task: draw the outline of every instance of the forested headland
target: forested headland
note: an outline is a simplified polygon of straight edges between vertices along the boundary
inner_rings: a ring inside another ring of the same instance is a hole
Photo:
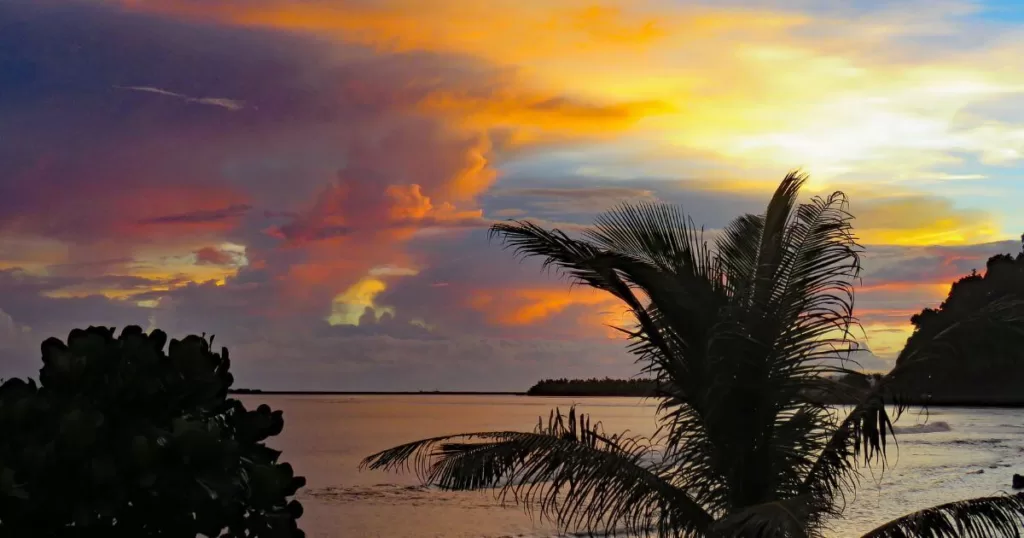
[[[937,335],[958,325],[973,323],[987,312],[1011,307],[1014,302],[1024,301],[1024,249],[1015,256],[1008,254],[995,255],[987,261],[984,273],[975,271],[953,283],[945,300],[936,308],[927,308],[910,318],[915,330],[897,359],[895,367],[907,370],[904,382],[900,384],[901,392],[915,399],[926,398],[936,404],[963,405],[1024,405],[1024,333],[1011,338],[994,338],[982,326],[970,336],[953,342],[942,351],[938,362],[932,362],[928,368],[914,368],[912,363],[919,358],[918,350]]]

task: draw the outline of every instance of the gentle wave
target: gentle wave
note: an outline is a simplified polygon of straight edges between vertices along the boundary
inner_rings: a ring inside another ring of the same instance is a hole
[[[482,492],[465,491],[459,492],[443,491],[433,487],[390,484],[379,484],[371,486],[333,486],[313,489],[303,492],[302,497],[328,503],[346,504],[351,503],[391,506],[403,505],[416,506],[435,506],[444,505],[457,506],[463,509],[479,509],[492,510],[501,505],[492,494],[488,495]]]
[[[934,433],[943,432],[948,432],[952,430],[951,426],[947,422],[941,421],[927,423],[908,426],[894,426],[893,429],[894,433],[903,435],[914,434]]]

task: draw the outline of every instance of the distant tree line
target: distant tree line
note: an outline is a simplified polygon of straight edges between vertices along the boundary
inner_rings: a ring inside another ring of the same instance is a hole
[[[563,378],[540,380],[527,391],[527,396],[608,396],[649,397],[658,396],[657,383],[653,380],[640,378],[626,379],[606,378],[572,379]],[[849,386],[848,397],[838,398],[834,395],[830,396],[825,403],[839,404],[855,402],[858,396],[869,389],[872,383],[881,378],[881,374],[865,374],[851,373],[835,379],[829,378],[823,379],[823,383],[838,383]],[[826,393],[834,394],[830,391],[822,390],[822,394]]]
[[[240,388],[235,388],[228,391],[229,394],[260,394],[264,392],[260,389]]]
[[[643,397],[656,395],[657,384],[654,380],[638,378],[630,379],[616,379],[605,377],[606,378],[574,379],[547,379],[539,381],[527,391],[527,395],[536,396],[628,396]]]

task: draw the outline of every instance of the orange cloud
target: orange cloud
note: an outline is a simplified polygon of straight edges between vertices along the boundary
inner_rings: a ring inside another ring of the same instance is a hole
[[[484,95],[469,92],[439,91],[429,94],[420,104],[420,109],[426,112],[443,114],[455,118],[463,126],[480,129],[513,128],[511,143],[537,142],[560,136],[609,137],[633,127],[641,118],[672,112],[673,108],[664,101],[641,101],[607,104],[595,104],[539,92],[527,92],[517,88],[517,81],[509,80],[506,85]]]
[[[909,5],[864,10],[852,24],[845,9],[799,13],[795,9],[701,8],[650,0],[570,0],[559,2],[498,0],[476,4],[450,0],[384,0],[370,3],[339,0],[225,2],[214,0],[173,0],[154,2],[121,0],[126,7],[191,19],[312,34],[389,52],[425,51],[479,59],[514,74],[483,94],[446,90],[433,91],[418,104],[420,110],[451,113],[456,123],[491,127],[512,124],[518,128],[512,141],[528,142],[554,135],[598,135],[635,126],[652,150],[667,160],[700,153],[751,170],[777,170],[799,165],[809,168],[818,187],[848,176],[873,185],[882,179],[908,182],[956,176],[935,168],[957,162],[957,151],[977,155],[982,162],[1008,164],[1023,158],[1019,150],[1024,131],[1011,122],[970,113],[970,107],[1024,89],[1024,76],[1002,67],[1019,54],[1018,38],[991,46],[921,55],[910,38],[923,31],[954,38],[986,30],[978,20],[957,24],[964,11],[929,10]],[[937,222],[910,235],[897,228],[879,229],[871,240],[886,241],[909,237],[908,242],[967,242],[992,235],[991,227],[967,229],[957,222]],[[563,95],[574,95],[581,103],[547,106]]]
[[[450,0],[385,0],[369,3],[342,0],[293,3],[280,0],[241,2],[182,0],[151,2],[123,0],[119,3],[129,8],[203,21],[306,33],[371,47],[385,53],[424,51],[481,59],[505,74],[488,81],[484,91],[470,92],[446,89],[429,92],[418,106],[423,112],[451,114],[461,124],[487,128],[510,126],[518,128],[511,141],[523,143],[555,136],[605,136],[631,127],[644,118],[683,110],[673,104],[687,101],[683,94],[693,85],[680,78],[660,51],[679,47],[682,56],[693,56],[686,47],[740,32],[750,36],[803,24],[807,17],[754,10],[683,8],[645,2],[574,0],[559,2],[497,0],[476,4]]]
[[[432,228],[484,227],[483,211],[475,207],[475,197],[493,182],[495,174],[483,152],[487,147],[479,137],[452,135],[428,130],[411,132],[397,131],[369,146],[358,146],[351,152],[348,164],[335,181],[321,189],[309,207],[298,211],[290,221],[269,231],[285,240],[300,259],[290,259],[281,281],[287,291],[285,301],[313,303],[327,297],[333,298],[332,322],[345,323],[359,319],[368,304],[365,293],[357,301],[352,294],[367,286],[384,284],[379,267],[389,266],[409,268],[414,272],[417,266],[407,259],[406,246],[419,233]]]
[[[586,287],[577,287],[570,290],[562,288],[526,288],[503,290],[499,292],[480,290],[474,290],[465,302],[467,306],[483,313],[492,324],[513,327],[532,325],[543,322],[575,306],[588,306],[588,312],[576,318],[578,325],[590,328],[609,323],[621,325],[624,311],[618,300],[606,292]]]
[[[593,53],[644,50],[669,36],[668,27],[679,20],[666,20],[662,14],[627,8],[628,3],[619,2],[620,6],[595,4],[589,1],[568,0],[554,4],[531,1],[495,0],[485,3],[469,3],[446,0],[386,0],[370,3],[340,1],[291,3],[281,1],[229,3],[189,0],[153,3],[134,0],[123,0],[121,4],[131,8],[207,20],[213,19],[234,24],[330,34],[346,41],[364,44],[391,51],[425,50],[483,55],[506,62],[518,62],[549,56],[554,52],[580,48]],[[690,16],[688,29],[710,31],[735,25],[735,21],[716,13]]]
[[[430,197],[425,196],[420,185],[416,184],[379,186],[362,180],[343,178],[322,191],[313,208],[282,227],[271,229],[268,233],[297,245],[324,240],[343,240],[357,235],[395,242],[409,239],[418,229],[426,227],[470,224],[483,225],[482,210],[459,210],[451,203],[445,202],[435,206]]]
[[[429,197],[423,196],[420,185],[413,184],[409,185],[392,185],[387,187],[385,193],[395,202],[390,209],[390,217],[395,220],[402,221],[413,221],[422,219],[432,212],[434,208]]]

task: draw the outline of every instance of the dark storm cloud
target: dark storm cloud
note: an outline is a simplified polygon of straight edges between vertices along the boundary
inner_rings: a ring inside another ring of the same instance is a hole
[[[759,213],[764,210],[766,195],[762,193],[745,193],[725,192],[715,189],[714,183],[709,181],[674,180],[644,177],[625,179],[597,179],[585,176],[565,176],[549,178],[526,176],[510,176],[502,179],[500,188],[493,191],[484,198],[485,215],[493,215],[512,210],[522,211],[514,218],[531,217],[590,225],[594,216],[624,202],[649,202],[656,201],[678,204],[697,225],[715,229],[724,227],[733,218],[744,213]]]
[[[164,224],[187,223],[204,223],[220,221],[237,218],[246,214],[252,207],[246,204],[237,204],[225,208],[212,210],[201,210],[184,213],[155,217],[139,221],[139,224]]]
[[[879,245],[870,247],[864,256],[865,276],[865,284],[897,284],[950,283],[974,270],[984,273],[987,259],[996,254],[1015,254],[1022,249],[1019,241],[1002,241],[993,243],[959,246],[920,246],[900,247]]]
[[[399,118],[433,90],[474,80],[471,69],[461,69],[459,60],[418,53],[378,57],[360,47],[326,47],[321,41],[281,32],[243,29],[165,19],[82,2],[4,3],[0,5],[0,111],[5,119],[0,128],[0,159],[7,167],[0,179],[0,228],[79,240],[115,233],[121,235],[138,223],[213,223],[222,208],[254,204],[283,212],[314,194],[325,177],[353,160],[371,169],[381,164],[360,154],[402,133],[407,145],[422,148],[419,177],[382,176],[383,183],[419,181],[430,196],[449,170],[430,164],[447,156],[432,145],[444,133],[431,121]],[[196,96],[230,96],[246,103],[240,111],[200,105],[159,92]],[[390,154],[392,168],[409,157]],[[156,91],[126,91],[126,87],[160,89]]]

